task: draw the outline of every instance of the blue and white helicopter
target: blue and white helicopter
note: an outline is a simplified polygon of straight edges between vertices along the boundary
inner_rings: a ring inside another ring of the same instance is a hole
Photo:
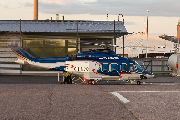
[[[70,73],[84,78],[84,81],[90,84],[96,84],[94,83],[100,80],[108,80],[106,81],[113,80],[121,80],[136,81],[138,85],[139,83],[140,85],[140,80],[149,78],[154,77],[154,74],[149,72],[145,70],[135,61],[130,60],[130,59],[119,56],[106,45],[108,44],[104,43],[105,49],[98,49],[85,52],[78,53],[67,57],[52,57],[38,58],[34,58],[32,57],[21,48],[19,47],[17,43],[16,44],[15,42],[8,45],[16,55],[18,59],[18,60],[14,62],[25,65],[30,65],[43,68],[54,70],[62,71],[66,71]]]

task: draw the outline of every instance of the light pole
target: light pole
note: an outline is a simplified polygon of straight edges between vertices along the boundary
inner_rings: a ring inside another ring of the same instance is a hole
[[[147,59],[147,54],[148,50],[147,52],[148,44],[148,14],[149,10],[147,10],[147,42],[146,53],[146,57]]]
[[[123,58],[124,56],[124,33],[123,35]],[[119,14],[118,17],[118,22],[119,20],[119,16],[121,15],[123,19],[123,24],[124,26],[124,21],[123,14]]]
[[[124,56],[124,33],[123,35],[123,58]],[[122,15],[123,20],[123,24],[124,26],[124,21],[123,14],[118,14],[121,15]]]
[[[22,47],[22,30],[21,27],[22,29],[21,22],[21,18],[20,20],[20,47]],[[22,65],[20,63],[20,76],[22,76]]]
[[[78,19],[77,21],[77,39],[76,43],[77,47],[76,50],[77,48],[77,53],[80,53],[80,50],[79,43],[80,45],[79,40],[78,29],[79,29],[78,26]]]

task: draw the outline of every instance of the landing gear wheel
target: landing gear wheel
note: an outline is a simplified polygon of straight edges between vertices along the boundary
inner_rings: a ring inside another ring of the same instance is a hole
[[[89,79],[88,84],[92,84],[92,83]]]
[[[93,81],[95,80],[91,81],[91,85],[95,85],[95,81]]]
[[[140,81],[137,81],[137,85],[140,85],[141,84]]]

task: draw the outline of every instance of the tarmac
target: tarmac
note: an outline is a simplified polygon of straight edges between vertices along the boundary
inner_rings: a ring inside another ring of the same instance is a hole
[[[60,84],[57,80],[57,76],[4,76],[0,76],[0,119],[3,120],[71,120],[115,120],[163,120],[167,119],[172,120],[180,120],[180,77],[171,77],[167,75],[160,76],[142,81],[141,85],[136,85],[135,83],[127,82],[106,82],[100,82],[95,85],[88,85],[82,82],[80,78],[73,79],[74,83],[72,84]],[[62,77],[60,77],[60,81],[62,81]]]

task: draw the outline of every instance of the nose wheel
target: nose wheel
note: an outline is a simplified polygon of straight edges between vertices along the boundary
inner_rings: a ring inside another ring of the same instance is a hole
[[[142,83],[139,81],[137,81],[137,85],[140,85]]]

